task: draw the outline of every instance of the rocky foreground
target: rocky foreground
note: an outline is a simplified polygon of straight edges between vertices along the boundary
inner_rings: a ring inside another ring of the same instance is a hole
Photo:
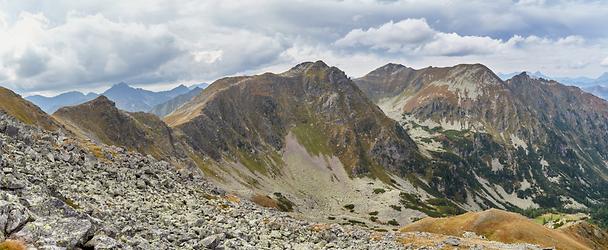
[[[511,245],[486,241],[474,235],[466,234],[461,238],[425,233],[376,232],[362,227],[333,224],[317,224],[292,218],[289,214],[261,207],[220,190],[195,173],[184,169],[178,169],[168,163],[156,160],[152,157],[126,151],[120,148],[95,145],[75,141],[60,132],[50,132],[23,124],[0,112],[0,242],[9,239],[21,241],[30,249],[407,249],[424,247],[430,249],[454,246],[476,249],[536,249],[533,245],[519,244]]]

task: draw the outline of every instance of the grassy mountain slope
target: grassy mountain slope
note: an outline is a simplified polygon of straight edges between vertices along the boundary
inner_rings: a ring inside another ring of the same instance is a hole
[[[595,249],[595,245],[579,238],[563,230],[549,229],[521,215],[496,209],[492,209],[480,212],[471,212],[453,217],[443,218],[426,218],[404,227],[400,230],[406,232],[419,231],[460,236],[467,232],[473,232],[478,235],[482,235],[491,240],[509,243],[529,243],[536,244],[546,247],[557,247],[557,249]]]
[[[101,96],[93,100],[80,105],[61,108],[52,115],[74,133],[101,143],[119,146],[127,148],[127,149],[150,154],[156,157],[166,159],[174,157],[178,157],[182,154],[176,147],[173,133],[170,128],[154,115],[141,112],[130,113],[117,109],[114,103],[104,96]]]
[[[12,91],[8,89],[0,87],[0,110],[5,112],[10,115],[16,118],[22,122],[26,124],[35,125],[40,126],[46,129],[55,130],[59,128],[58,124],[51,117],[45,113],[38,107],[31,103]]]

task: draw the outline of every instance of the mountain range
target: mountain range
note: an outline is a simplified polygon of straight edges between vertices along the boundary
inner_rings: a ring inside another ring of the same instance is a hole
[[[608,139],[604,130],[608,127],[608,103],[575,87],[568,87],[555,82],[520,74],[504,82],[484,65],[474,64],[442,68],[431,67],[417,70],[396,64],[389,64],[351,81],[342,71],[319,61],[300,64],[284,73],[222,78],[162,119],[171,130],[171,145],[148,141],[156,150],[167,152],[164,156],[175,155],[170,149],[177,148],[209,177],[228,190],[239,190],[243,196],[267,196],[276,203],[282,201],[307,216],[330,218],[342,215],[346,206],[350,217],[373,223],[393,221],[397,224],[407,224],[424,216],[441,216],[495,207],[515,211],[531,208],[555,208],[584,209],[605,202],[608,176]],[[89,139],[104,138],[114,130],[139,127],[121,117],[134,115],[117,111],[112,115],[97,115],[77,107],[60,110],[53,115],[61,121],[71,116],[69,127],[87,128]],[[101,141],[151,154],[150,149],[134,147],[130,141]],[[154,130],[147,130],[148,136],[121,135],[117,137],[168,138]],[[103,117],[110,122],[93,122],[106,129],[90,129],[85,121],[99,121],[94,117]],[[84,105],[110,105],[106,99]],[[318,188],[337,190],[319,195]],[[118,110],[103,106],[91,110]],[[372,222],[367,213],[376,213]],[[108,126],[117,123],[125,126]]]
[[[604,73],[597,78],[581,77],[554,77],[548,76],[544,74],[539,71],[532,73],[526,73],[532,77],[541,78],[549,80],[554,80],[563,84],[577,86],[583,89],[588,92],[593,94],[606,100],[608,100],[608,72]],[[513,73],[498,73],[498,76],[503,80],[507,80],[512,77],[516,75],[520,74],[520,72],[515,72]]]
[[[69,92],[63,93],[56,96],[50,97],[39,95],[35,95],[26,97],[26,99],[30,101],[43,109],[46,113],[51,114],[61,107],[68,106],[77,105],[96,98],[99,94],[92,93],[84,94],[80,92],[76,91],[71,91]]]
[[[122,110],[133,112],[150,112],[159,115],[165,112],[169,112],[189,99],[181,95],[184,95],[191,97],[202,89],[209,85],[205,83],[197,84],[188,87],[181,85],[169,90],[156,92],[147,90],[140,88],[134,88],[123,82],[121,82],[112,86],[112,87],[100,94],[92,93],[84,94],[77,91],[72,91],[49,97],[38,95],[29,96],[25,98],[42,108],[46,113],[51,114],[58,110],[61,107],[77,105],[92,100],[101,95],[105,96],[116,103],[116,106]],[[175,97],[177,100],[170,102]],[[183,97],[177,98],[179,95]]]
[[[416,69],[391,63],[374,70],[360,78],[352,79],[338,68],[317,61],[301,63],[284,72],[221,78],[204,89],[181,86],[169,91],[155,93],[118,84],[94,99],[81,104],[60,108],[51,116],[9,91],[5,93],[13,101],[0,101],[0,107],[7,113],[31,124],[62,131],[85,144],[110,145],[131,152],[136,152],[171,163],[178,169],[193,171],[224,190],[264,206],[291,213],[301,218],[319,222],[357,225],[380,231],[406,225],[443,234],[453,234],[453,228],[435,228],[445,223],[423,218],[449,216],[495,208],[517,212],[536,211],[584,212],[608,204],[608,102],[572,86],[566,86],[556,81],[521,73],[504,80],[482,64],[462,64],[451,67],[431,67]],[[597,243],[581,243],[565,233],[535,229],[539,232],[564,237],[564,246],[593,246]],[[459,223],[477,218],[512,218],[501,213],[489,212],[479,216],[449,217]],[[490,238],[500,227],[486,227],[475,232]],[[132,110],[154,110],[156,115]],[[112,162],[112,154],[104,154],[107,160]],[[540,239],[536,244],[547,245]]]

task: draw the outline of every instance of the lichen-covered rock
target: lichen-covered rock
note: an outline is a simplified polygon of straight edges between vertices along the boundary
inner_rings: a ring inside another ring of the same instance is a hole
[[[29,212],[27,208],[22,205],[17,203],[0,200],[0,228],[3,235],[8,235],[26,223],[30,218]]]
[[[20,230],[10,237],[21,240],[27,243],[41,246],[48,245],[53,245],[70,249],[74,249],[76,247],[84,244],[83,240],[92,234],[92,224],[89,220],[70,217],[65,218],[49,219],[41,219],[28,223]]]
[[[83,246],[87,247],[85,248],[102,249],[114,249],[118,248],[120,244],[114,239],[104,234],[97,234]]]

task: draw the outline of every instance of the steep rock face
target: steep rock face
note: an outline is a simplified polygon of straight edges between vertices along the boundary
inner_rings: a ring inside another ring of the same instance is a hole
[[[46,129],[55,130],[59,128],[58,124],[51,117],[45,113],[37,106],[22,98],[22,97],[10,90],[2,87],[0,87],[0,110],[18,119],[22,122],[27,124],[40,126]]]
[[[77,134],[101,143],[123,147],[143,153],[147,153],[160,158],[167,158],[184,156],[176,146],[173,133],[167,125],[154,115],[141,112],[131,113],[119,110],[114,103],[104,96],[101,96],[93,100],[77,106],[67,107],[61,108],[52,115],[64,124],[68,129]]]
[[[382,114],[346,76],[343,72],[336,68],[330,67],[319,61],[314,63],[303,63],[282,74],[266,74],[248,77],[226,78],[214,83],[195,99],[164,119],[173,127],[183,131],[193,148],[210,156],[216,160],[232,156],[262,158],[270,152],[279,152],[285,145],[285,138],[291,130],[303,140],[311,139],[308,150],[316,154],[321,153],[337,155],[352,175],[373,174],[374,169],[383,167],[395,173],[402,174],[416,161],[417,149],[413,142],[399,125]]]
[[[526,208],[532,206],[578,208],[604,201],[607,192],[606,129],[608,125],[608,104],[600,99],[584,93],[577,88],[564,86],[558,83],[529,77],[523,74],[504,82],[485,66],[474,64],[442,68],[428,68],[413,70],[402,66],[388,65],[372,72],[368,75],[355,80],[391,118],[400,121],[427,155],[439,162],[458,165],[469,170],[473,178],[457,177],[470,186],[462,200],[469,204],[478,199],[506,208]],[[447,178],[444,174],[436,173],[440,178]]]

